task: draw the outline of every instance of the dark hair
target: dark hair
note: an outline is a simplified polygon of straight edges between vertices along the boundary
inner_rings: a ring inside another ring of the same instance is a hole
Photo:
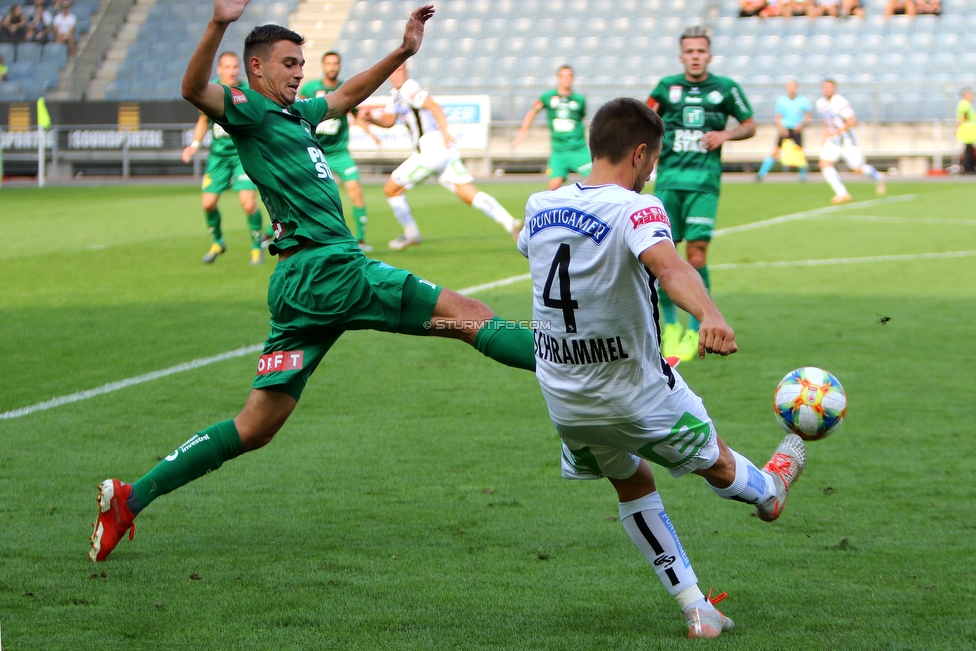
[[[236,52],[230,51],[224,51],[218,55],[217,59],[218,63],[222,58],[227,57],[232,57],[240,61],[239,57]]]
[[[335,56],[341,63],[342,59],[340,54],[338,52],[331,50],[324,52],[320,61],[324,62],[325,58],[329,56]]]
[[[569,70],[575,74],[574,70],[571,65],[566,64],[562,64],[557,70],[557,75],[561,70],[565,69]]]
[[[704,38],[709,44],[709,48],[711,44],[707,29],[703,26],[699,25],[695,25],[685,29],[679,37],[679,48],[683,40],[693,38]]]
[[[632,150],[641,144],[646,144],[650,153],[659,150],[665,129],[662,119],[643,102],[632,98],[622,97],[611,100],[603,105],[596,113],[590,125],[589,138],[590,151],[593,159],[605,159],[612,163],[617,163],[624,159]]]
[[[304,44],[304,38],[297,33],[285,27],[274,24],[256,26],[245,39],[243,55],[246,73],[250,79],[250,69],[249,62],[251,57],[256,56],[261,59],[267,59],[271,48],[276,43],[283,40],[290,41],[300,46]]]

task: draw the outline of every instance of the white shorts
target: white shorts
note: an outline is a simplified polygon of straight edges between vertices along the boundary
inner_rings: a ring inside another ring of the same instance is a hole
[[[659,408],[635,421],[605,425],[575,426],[554,424],[562,440],[562,476],[567,479],[629,478],[636,472],[641,458],[667,468],[672,476],[679,477],[696,470],[711,467],[718,460],[719,452],[715,430],[700,398],[680,381]]]
[[[850,169],[855,170],[863,166],[864,160],[862,155],[858,146],[852,143],[844,143],[842,146],[829,140],[823,145],[819,155],[821,160],[829,161],[835,163],[842,159]]]
[[[474,179],[465,168],[456,147],[444,147],[443,137],[438,131],[423,136],[420,140],[420,151],[412,155],[392,173],[391,178],[398,185],[408,190],[432,175],[437,174],[439,183],[453,192],[457,185],[472,183]]]

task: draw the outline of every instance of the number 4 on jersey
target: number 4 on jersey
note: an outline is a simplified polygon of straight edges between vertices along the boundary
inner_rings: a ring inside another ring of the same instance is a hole
[[[577,326],[574,310],[579,308],[578,302],[572,299],[571,292],[569,269],[570,257],[570,248],[568,244],[561,243],[553,259],[543,293],[543,302],[545,306],[562,310],[567,333],[577,333]],[[552,287],[558,271],[559,299],[551,298]]]

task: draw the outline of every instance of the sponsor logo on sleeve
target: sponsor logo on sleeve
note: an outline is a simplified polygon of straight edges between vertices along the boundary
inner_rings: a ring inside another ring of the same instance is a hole
[[[303,368],[304,351],[276,351],[260,356],[257,371],[257,375],[264,375],[275,372],[280,372],[298,370]]]
[[[670,223],[667,214],[662,208],[655,206],[650,206],[642,209],[630,215],[630,219],[633,225],[634,231],[642,226],[654,223],[662,223],[666,225],[670,228]]]
[[[232,103],[235,105],[248,102],[246,94],[241,90],[237,88],[232,87],[230,90],[232,97]]]
[[[279,221],[275,220],[272,224],[273,228],[274,236],[276,240],[280,240],[285,233],[286,232],[284,227]]]

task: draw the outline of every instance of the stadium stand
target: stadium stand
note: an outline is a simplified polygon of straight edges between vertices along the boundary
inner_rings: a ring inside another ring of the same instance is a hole
[[[68,44],[51,42],[43,43],[24,42],[16,45],[9,43],[0,43],[0,52],[10,69],[7,80],[0,84],[0,101],[31,101],[45,95],[47,91],[58,86],[60,73],[68,62]],[[77,18],[76,34],[80,37],[90,31],[92,14],[97,10],[98,0],[75,0],[71,10]],[[0,4],[0,15],[6,15],[11,3]]]

